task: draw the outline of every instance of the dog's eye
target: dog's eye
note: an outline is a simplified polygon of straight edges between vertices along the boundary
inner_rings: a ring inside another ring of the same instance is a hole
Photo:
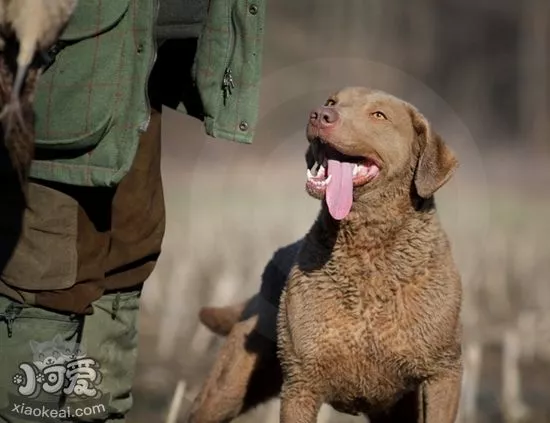
[[[333,106],[337,103],[332,99],[328,99],[325,104],[324,106],[327,107]]]
[[[387,120],[387,119],[386,115],[382,112],[381,111],[377,111],[372,113],[371,112],[371,117],[372,116],[377,119],[382,120]]]

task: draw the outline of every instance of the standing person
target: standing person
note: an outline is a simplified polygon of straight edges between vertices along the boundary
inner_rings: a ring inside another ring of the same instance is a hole
[[[53,420],[123,422],[132,405],[131,391],[137,352],[137,320],[141,289],[154,268],[160,253],[166,223],[160,167],[161,108],[163,104],[204,120],[207,135],[247,143],[252,142],[257,116],[266,0],[159,0],[93,0],[79,0],[78,7],[51,54],[35,96],[36,126],[36,154],[31,170],[27,207],[20,217],[21,202],[14,186],[3,185],[2,217],[0,226],[0,422],[20,422]]]

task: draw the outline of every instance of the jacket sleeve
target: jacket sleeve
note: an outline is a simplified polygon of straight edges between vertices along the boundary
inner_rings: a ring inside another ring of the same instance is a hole
[[[206,133],[210,136],[245,143],[251,143],[258,121],[260,85],[262,65],[266,0],[210,0],[207,17],[199,38],[192,71],[192,78],[200,100]],[[181,102],[179,109],[187,112],[185,103]]]

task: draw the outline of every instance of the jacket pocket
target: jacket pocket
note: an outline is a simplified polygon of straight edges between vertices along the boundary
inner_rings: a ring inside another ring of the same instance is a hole
[[[64,289],[73,286],[76,280],[77,268],[77,234],[78,204],[74,199],[60,192],[36,183],[29,184],[28,207],[25,212],[23,220],[22,231],[15,249],[2,274],[2,281],[15,288],[26,290],[39,290]],[[0,234],[0,243],[3,238]]]
[[[119,41],[108,36],[129,10],[130,0],[112,0],[106,1],[80,0],[68,26],[61,36],[57,45],[59,50],[52,64],[42,76],[39,82],[35,99],[36,123],[36,149],[74,150],[83,151],[92,149],[98,144],[114,123],[113,106],[119,86],[117,76],[123,42],[122,36]]]

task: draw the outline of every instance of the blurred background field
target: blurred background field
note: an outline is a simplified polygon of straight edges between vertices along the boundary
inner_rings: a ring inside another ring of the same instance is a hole
[[[461,412],[461,422],[550,422],[550,42],[550,2],[546,0],[423,0],[405,1],[345,0],[281,0],[268,2],[260,124],[252,146],[205,138],[201,123],[168,110],[164,110],[164,173],[167,221],[164,249],[159,265],[146,285],[141,316],[141,340],[135,390],[135,405],[129,421],[139,423],[164,422],[178,381],[184,380],[187,385],[179,422],[213,361],[221,341],[199,325],[196,311],[203,305],[225,305],[247,297],[257,291],[263,267],[275,249],[302,236],[311,224],[320,204],[305,194],[304,131],[307,113],[332,91],[346,85],[364,85],[381,88],[414,103],[432,122],[435,128],[457,152],[462,165],[454,179],[438,193],[438,206],[464,277],[465,373]],[[239,423],[278,422],[277,400],[239,419]],[[361,421],[324,408],[319,422],[346,422]]]

